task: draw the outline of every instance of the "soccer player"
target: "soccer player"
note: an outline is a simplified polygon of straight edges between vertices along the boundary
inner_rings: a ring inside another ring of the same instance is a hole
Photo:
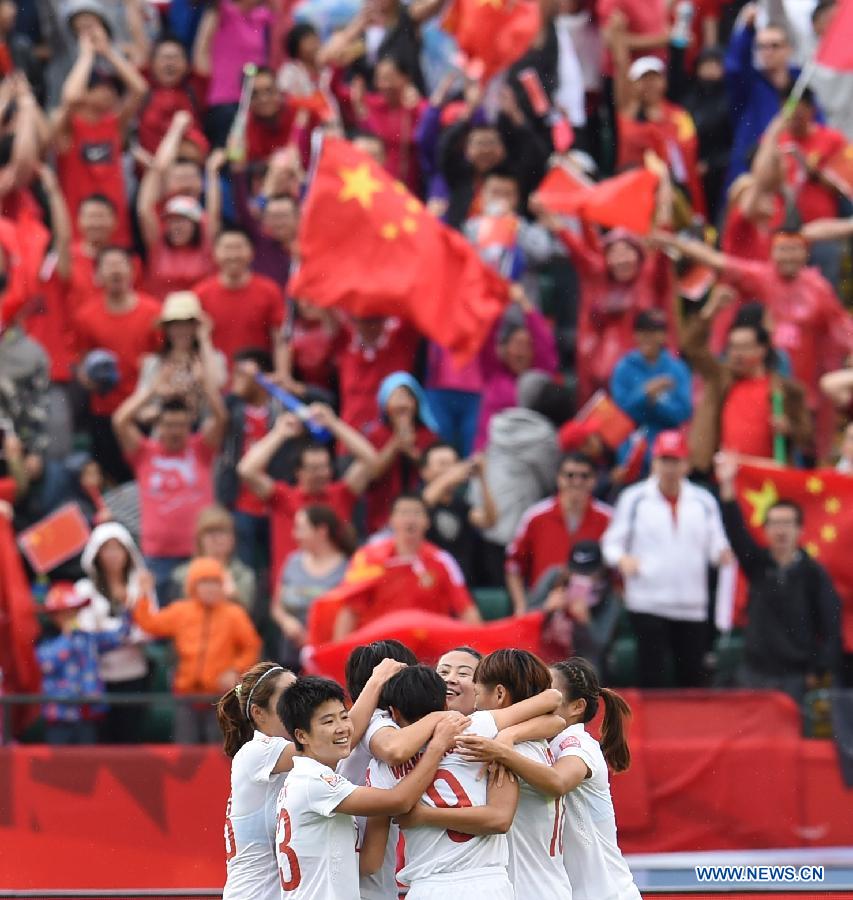
[[[445,758],[432,783],[412,815],[401,819],[406,845],[406,865],[399,874],[400,880],[409,884],[408,900],[437,900],[451,896],[456,889],[469,900],[509,900],[515,897],[507,872],[508,854],[505,833],[512,823],[518,799],[518,784],[513,781],[490,785],[481,777],[480,766],[463,760],[455,748]],[[387,683],[380,703],[388,707],[398,724],[407,725],[445,706],[446,685],[437,673],[424,665],[405,669]],[[493,737],[501,730],[553,712],[559,701],[557,691],[547,690],[543,693],[508,708],[473,713],[467,732]],[[420,816],[456,807],[476,807],[484,832],[476,835],[460,833],[447,824],[437,827],[423,823]],[[385,845],[385,823],[377,819],[369,822],[360,862],[363,871],[371,871]],[[371,784],[389,787],[399,782],[416,762],[416,757],[401,766],[391,767],[384,763],[372,762],[369,770]]]
[[[446,719],[439,723],[418,764],[409,775],[389,790],[357,786],[335,772],[336,765],[350,754],[353,726],[344,703],[344,691],[338,684],[327,679],[309,676],[297,679],[278,700],[277,712],[297,748],[292,770],[279,794],[277,806],[276,850],[282,897],[288,900],[359,900],[358,864],[354,816],[395,815],[407,812],[429,786],[446,750],[454,744],[460,728]]]
[[[447,651],[439,660],[435,669],[446,685],[446,709],[458,711],[467,716],[475,711],[475,697],[474,674],[482,656],[475,648],[464,646]]]
[[[276,705],[281,695],[295,680],[293,673],[272,662],[260,662],[242,675],[240,682],[223,696],[217,705],[217,716],[224,739],[224,752],[232,758],[231,791],[226,811],[225,834],[227,878],[223,894],[224,900],[279,900],[281,892],[277,871],[274,845],[277,796],[292,765],[295,750],[276,711]],[[375,709],[382,686],[402,666],[389,660],[372,667],[362,686],[359,699],[350,712],[357,735],[363,733]]]
[[[556,797],[521,779],[518,807],[507,837],[509,853],[508,874],[518,898],[546,896],[555,900],[571,900],[572,890],[563,862],[563,834],[564,804],[562,794]],[[475,675],[477,709],[496,713],[543,692],[551,686],[551,674],[543,661],[527,651],[516,649],[501,649],[488,655],[479,663]],[[428,809],[419,806],[410,817],[437,826],[450,827],[467,834],[481,834],[489,831],[488,822],[477,809]],[[513,728],[502,732],[499,742],[514,754],[543,767],[551,767],[551,752],[544,740],[527,740],[513,746]],[[553,715],[546,724],[546,735],[551,738],[565,728],[564,719]],[[461,741],[470,735],[462,735]]]
[[[222,900],[278,900],[280,893],[273,846],[276,798],[291,767],[295,748],[276,713],[276,704],[280,696],[295,680],[294,674],[273,662],[260,662],[244,673],[240,682],[223,696],[217,705],[217,716],[224,739],[224,752],[232,759],[231,792],[226,811],[225,830],[227,877]]]
[[[552,684],[564,697],[557,712],[569,725],[549,743],[554,760],[553,766],[543,765],[497,743],[463,735],[459,741],[469,759],[502,764],[527,782],[554,797],[565,796],[566,809],[563,843],[563,859],[575,900],[639,900],[640,894],[618,846],[615,817],[609,788],[608,767],[617,773],[627,770],[631,761],[624,730],[624,721],[631,711],[619,694],[600,686],[594,670],[586,660],[575,657],[552,667]],[[596,716],[600,700],[605,704],[600,744],[583,727]]]
[[[459,712],[434,712],[408,727],[400,728],[381,703],[372,716],[361,741],[354,745],[348,758],[341,762],[336,770],[354,784],[361,785],[366,783],[368,765],[373,757],[391,765],[401,765],[414,756],[428,742],[438,722],[445,717],[457,722],[461,732],[471,721]],[[391,639],[377,641],[354,648],[346,663],[346,685],[350,698],[358,704],[370,675],[383,660],[397,660],[402,665],[417,665],[417,660],[413,652],[399,641]],[[400,828],[392,821],[389,831],[383,863],[378,871],[360,876],[360,900],[397,900],[399,893],[396,881],[397,849]],[[364,817],[357,817],[359,850],[363,843],[366,821]]]

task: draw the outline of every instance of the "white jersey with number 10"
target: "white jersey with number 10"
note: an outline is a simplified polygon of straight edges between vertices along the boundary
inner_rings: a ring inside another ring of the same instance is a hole
[[[474,836],[426,826],[404,829],[406,865],[398,874],[399,881],[408,884],[426,878],[447,873],[463,874],[467,871],[491,867],[505,871],[509,859],[505,835]],[[446,754],[434,777],[433,783],[423,796],[422,802],[440,808],[483,806],[487,803],[487,778],[477,779],[482,765],[464,761],[456,751]],[[369,769],[371,786],[391,789],[414,768],[417,760],[413,759],[404,765],[392,767],[376,760],[371,761]],[[490,712],[475,712],[471,718],[471,724],[465,733],[494,738],[497,732],[495,721]]]

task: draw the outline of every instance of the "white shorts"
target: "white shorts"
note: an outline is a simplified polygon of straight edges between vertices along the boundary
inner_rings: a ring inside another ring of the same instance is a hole
[[[516,900],[514,889],[504,868],[490,867],[470,870],[463,873],[457,872],[434,875],[417,881],[411,885],[406,896],[408,900],[445,900],[464,897],[464,900]]]

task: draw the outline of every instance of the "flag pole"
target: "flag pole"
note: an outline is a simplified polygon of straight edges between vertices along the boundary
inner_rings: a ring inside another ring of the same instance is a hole
[[[817,67],[817,63],[814,55],[812,55],[803,68],[798,76],[790,93],[784,105],[783,110],[786,116],[790,116],[801,99],[813,76]]]

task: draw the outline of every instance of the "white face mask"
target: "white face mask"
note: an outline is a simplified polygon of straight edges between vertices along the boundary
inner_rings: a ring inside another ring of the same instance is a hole
[[[493,200],[484,205],[484,212],[486,216],[493,217],[497,217],[509,214],[509,207],[504,201],[498,200]]]

